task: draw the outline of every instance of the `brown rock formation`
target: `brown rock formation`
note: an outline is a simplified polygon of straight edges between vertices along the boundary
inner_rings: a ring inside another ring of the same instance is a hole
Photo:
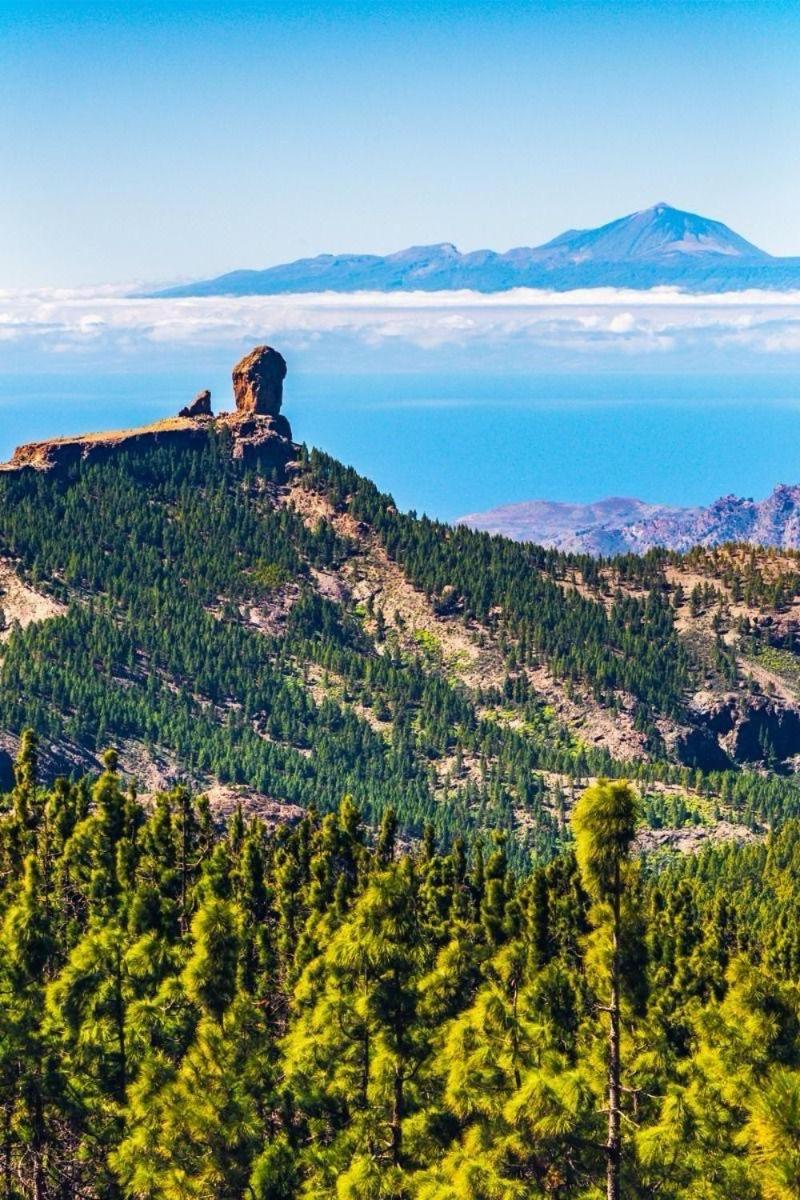
[[[236,364],[232,373],[234,393],[237,409],[240,413],[278,417],[282,403],[283,383],[287,373],[286,363],[281,354],[267,346],[258,346]]]
[[[283,380],[286,374],[286,363],[278,352],[267,347],[257,347],[236,366],[233,373],[237,410],[214,418],[211,412],[210,392],[204,390],[177,416],[135,429],[102,432],[25,444],[17,448],[10,462],[0,466],[0,471],[39,470],[65,470],[77,462],[105,460],[119,450],[146,453],[155,446],[168,445],[187,449],[202,449],[215,430],[230,434],[232,455],[278,478],[283,476],[288,463],[296,459],[298,448],[293,444],[290,424],[280,412]]]
[[[9,463],[0,466],[0,470],[13,471],[28,468],[43,470],[64,469],[80,461],[98,461],[111,457],[117,450],[144,451],[158,445],[171,445],[189,448],[198,448],[203,445],[207,436],[208,425],[176,417],[134,429],[90,434],[25,444],[17,448]]]
[[[188,418],[192,419],[207,416],[212,416],[211,401],[211,392],[206,389],[198,393],[192,403],[180,410],[179,415],[182,418]]]
[[[281,473],[287,464],[297,457],[297,448],[291,440],[291,432],[288,421],[282,416],[274,417],[234,413],[219,419],[217,424],[228,428],[232,436],[232,456],[253,465],[258,464],[268,469],[277,468]]]

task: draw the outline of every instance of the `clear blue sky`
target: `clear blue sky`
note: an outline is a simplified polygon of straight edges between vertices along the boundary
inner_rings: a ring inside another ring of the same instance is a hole
[[[203,4],[0,2],[0,143],[4,173],[0,194],[0,288],[202,276],[241,266],[256,267],[326,250],[390,251],[412,243],[453,240],[463,249],[538,243],[567,228],[594,225],[660,200],[716,217],[773,253],[800,253],[800,2],[567,3],[456,2]]]

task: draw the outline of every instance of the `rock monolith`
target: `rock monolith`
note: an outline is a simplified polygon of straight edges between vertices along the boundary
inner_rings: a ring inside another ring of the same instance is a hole
[[[286,362],[280,353],[267,346],[258,346],[237,363],[232,372],[234,394],[237,410],[244,414],[253,414],[277,417],[280,413],[283,391],[283,381],[287,373]]]

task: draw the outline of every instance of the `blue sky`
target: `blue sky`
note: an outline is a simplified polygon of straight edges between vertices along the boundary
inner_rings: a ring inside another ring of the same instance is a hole
[[[535,244],[569,227],[591,226],[661,199],[721,219],[772,253],[800,253],[800,155],[797,151],[797,114],[800,108],[800,3],[428,3],[226,4],[4,3],[0,0],[0,139],[4,174],[0,204],[0,287],[33,287],[200,276],[242,266],[255,267],[325,250],[389,251],[414,242],[453,240],[463,249]]]

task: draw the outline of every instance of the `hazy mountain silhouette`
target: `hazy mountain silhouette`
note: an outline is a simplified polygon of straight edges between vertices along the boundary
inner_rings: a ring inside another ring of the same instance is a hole
[[[578,288],[608,286],[644,289],[667,284],[692,291],[735,291],[750,288],[783,289],[800,286],[800,258],[773,258],[722,223],[660,203],[592,230],[570,230],[539,247],[522,247],[499,253],[488,249],[462,253],[451,243],[411,247],[386,256],[358,254],[322,255],[260,270],[238,270],[213,279],[169,288],[156,294],[166,297],[370,291],[426,291],[468,289],[489,293],[517,287],[543,288],[562,291]]]

